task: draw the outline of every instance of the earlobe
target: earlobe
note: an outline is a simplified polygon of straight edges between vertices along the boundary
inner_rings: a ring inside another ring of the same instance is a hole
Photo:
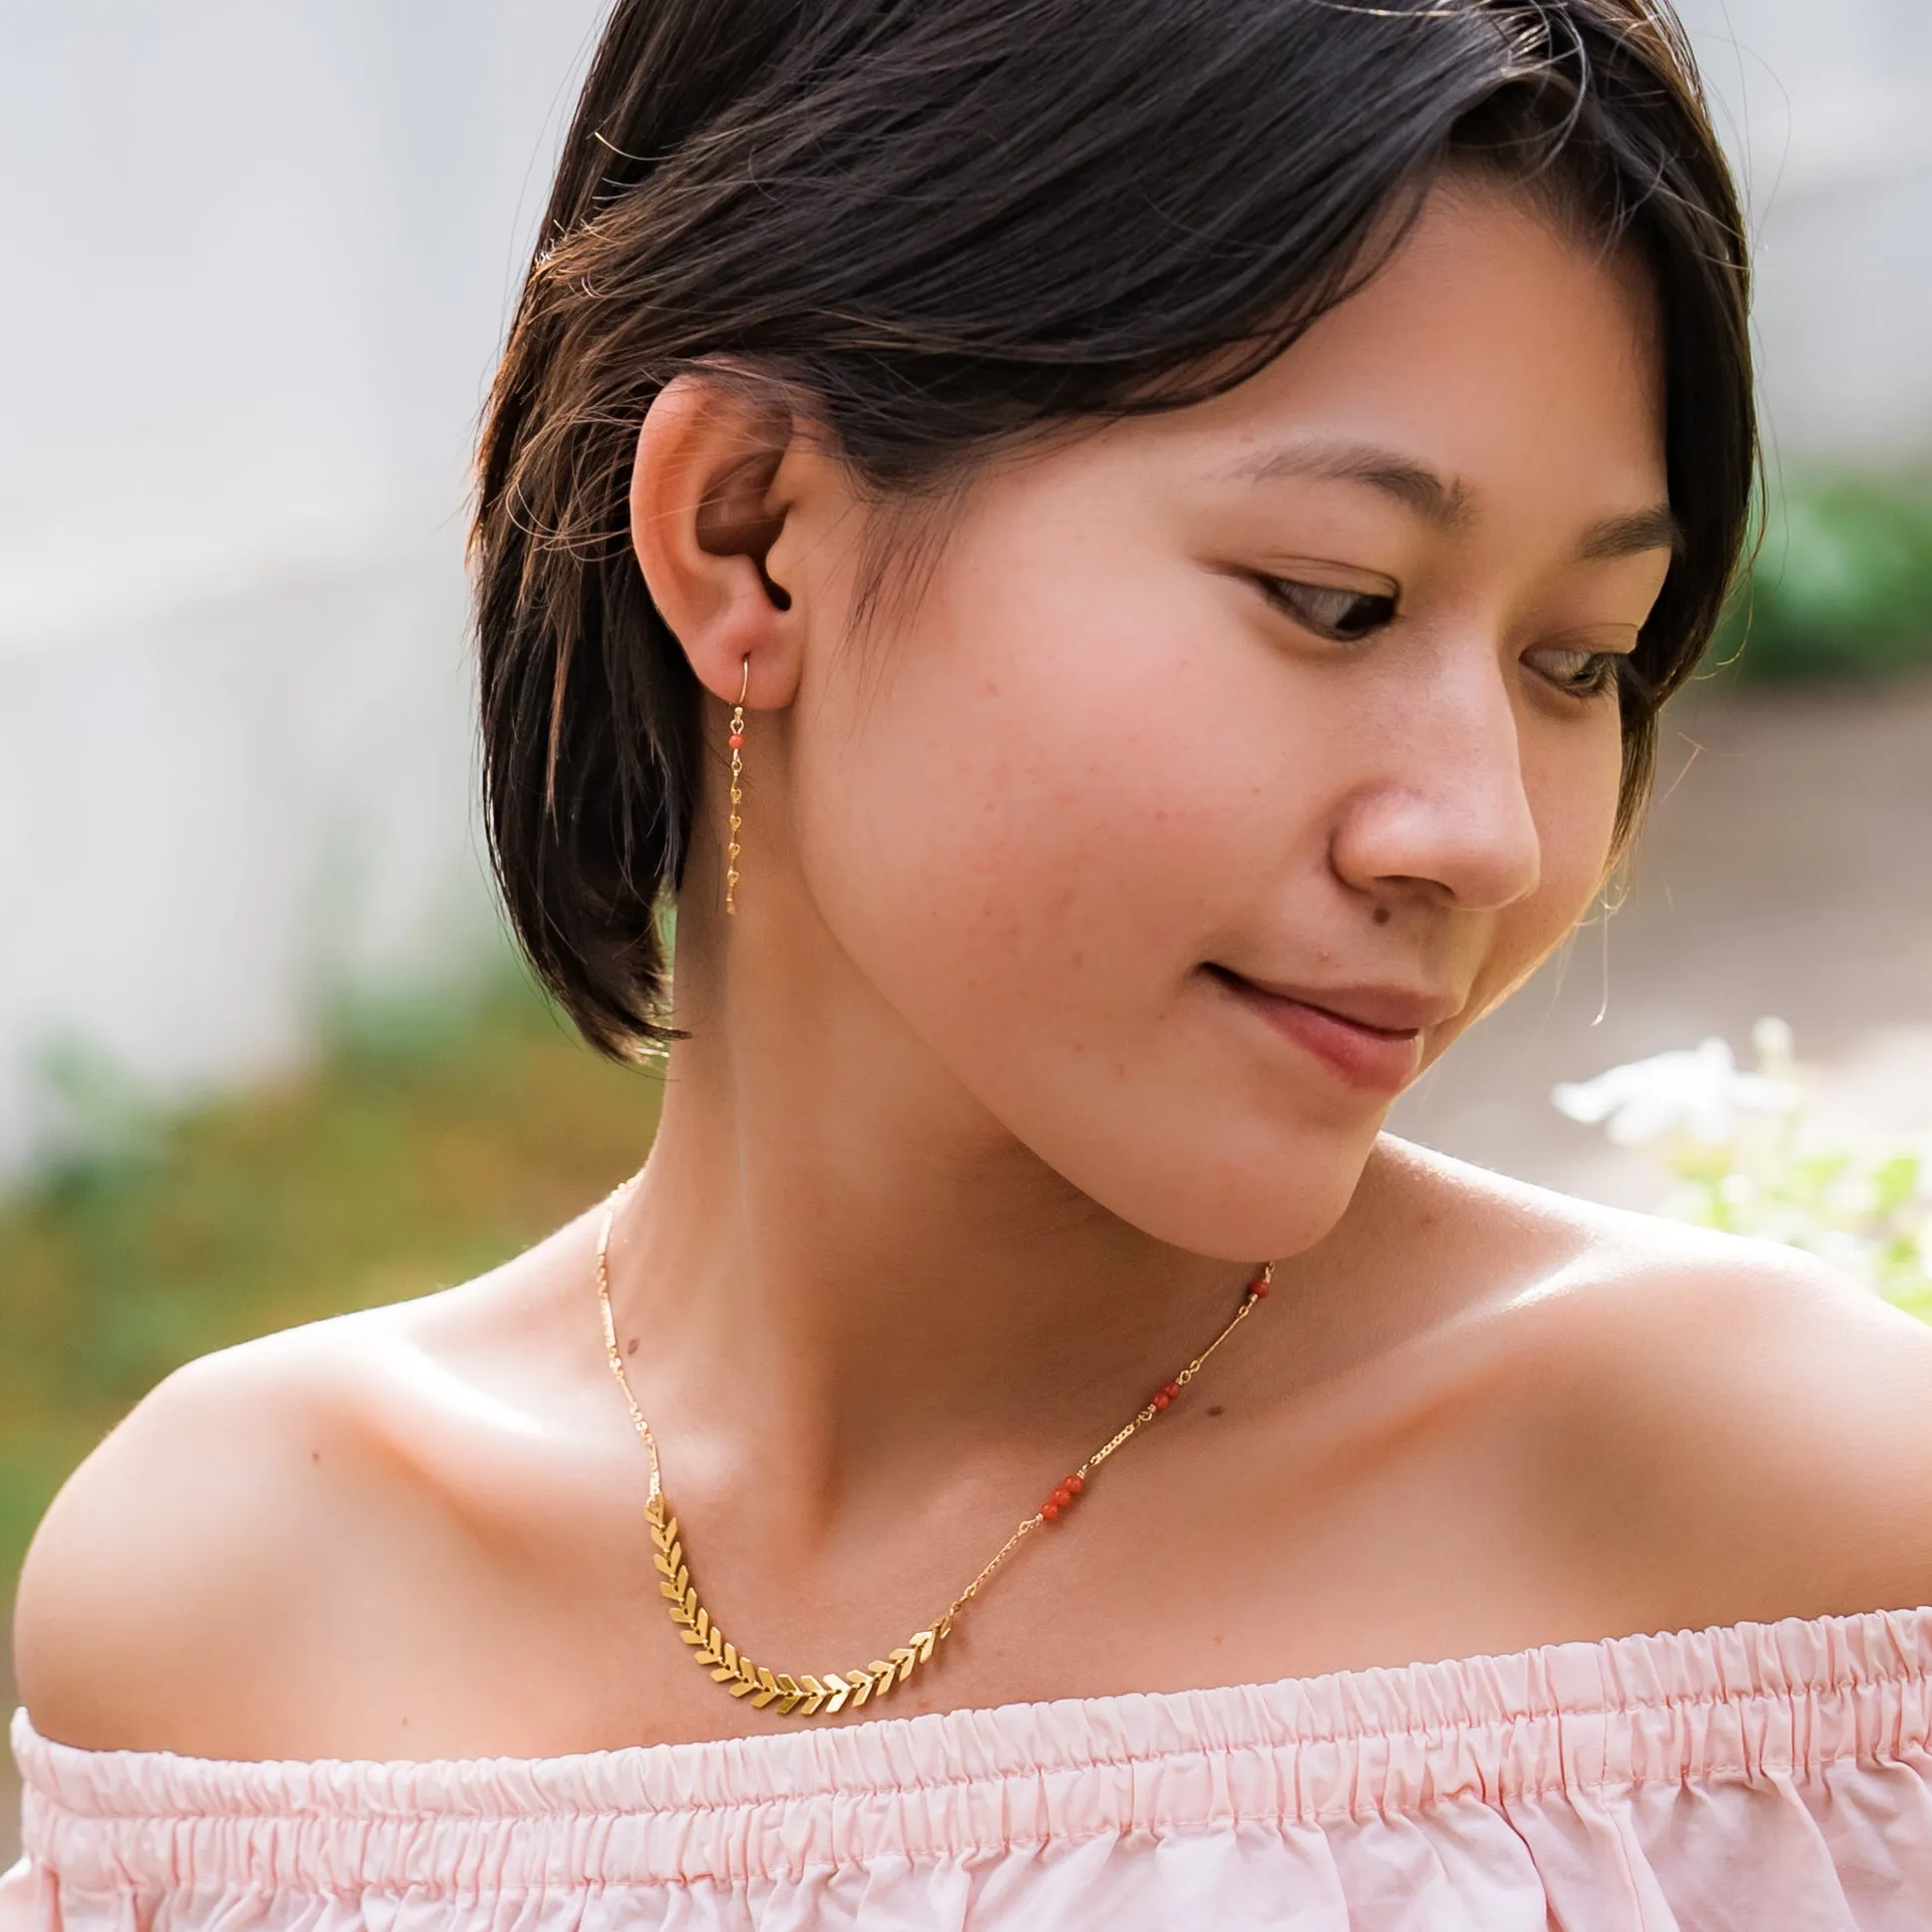
[[[779,476],[795,434],[790,412],[696,375],[679,375],[655,398],[640,429],[629,491],[630,540],[651,597],[705,687],[727,703],[737,697],[747,661],[756,704],[786,702],[798,674],[794,592],[772,580],[767,561],[788,520]]]

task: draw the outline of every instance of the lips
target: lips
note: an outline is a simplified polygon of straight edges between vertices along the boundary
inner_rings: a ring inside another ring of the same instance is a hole
[[[1374,986],[1305,989],[1255,981],[1222,966],[1210,966],[1209,973],[1241,1005],[1353,1088],[1395,1095],[1416,1075],[1424,1030],[1453,1016],[1460,1004],[1443,996],[1401,987]]]

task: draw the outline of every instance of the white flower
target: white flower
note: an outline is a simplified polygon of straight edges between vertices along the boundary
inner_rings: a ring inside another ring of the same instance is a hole
[[[1776,1016],[1763,1016],[1753,1024],[1751,1037],[1759,1072],[1772,1078],[1789,1081],[1795,1072],[1795,1046],[1793,1032],[1788,1022]]]
[[[1551,1094],[1556,1107],[1568,1117],[1587,1124],[1603,1124],[1610,1138],[1621,1145],[1640,1146],[1682,1132],[1699,1141],[1718,1145],[1734,1138],[1742,1113],[1787,1113],[1796,1107],[1799,1095],[1789,1081],[1739,1070],[1728,1042],[1712,1036],[1695,1049],[1671,1051],[1613,1068],[1587,1082],[1559,1084]]]

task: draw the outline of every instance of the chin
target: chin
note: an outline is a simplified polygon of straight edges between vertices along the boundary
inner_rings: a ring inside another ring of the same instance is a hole
[[[1172,1138],[1164,1135],[1106,1171],[1066,1176],[1104,1208],[1152,1238],[1183,1251],[1238,1263],[1284,1260],[1312,1249],[1333,1232],[1350,1208],[1380,1131],[1379,1116],[1371,1124],[1326,1129],[1305,1125],[1288,1132],[1277,1122],[1256,1122],[1248,1133],[1230,1133],[1224,1117],[1220,1131]]]

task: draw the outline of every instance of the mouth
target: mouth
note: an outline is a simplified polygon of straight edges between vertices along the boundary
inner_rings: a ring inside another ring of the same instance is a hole
[[[1394,1096],[1413,1079],[1418,1068],[1425,1029],[1453,1015],[1453,1002],[1400,988],[1367,986],[1304,989],[1261,984],[1225,966],[1210,965],[1204,969],[1233,999],[1353,1089]]]

